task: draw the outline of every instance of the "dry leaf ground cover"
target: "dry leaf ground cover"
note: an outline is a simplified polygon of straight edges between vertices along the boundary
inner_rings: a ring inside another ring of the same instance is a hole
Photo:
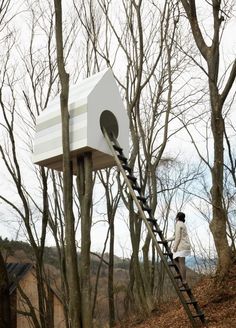
[[[234,264],[231,269],[228,278],[220,285],[216,285],[213,277],[206,277],[201,280],[193,290],[193,292],[205,314],[208,323],[204,326],[199,323],[199,327],[218,328],[236,328],[236,264]],[[137,318],[130,319],[125,322],[119,323],[117,327],[128,328],[134,327],[141,328],[187,328],[191,326],[183,309],[178,300],[172,300],[174,301],[162,305],[157,312],[153,313],[151,317],[142,322]]]

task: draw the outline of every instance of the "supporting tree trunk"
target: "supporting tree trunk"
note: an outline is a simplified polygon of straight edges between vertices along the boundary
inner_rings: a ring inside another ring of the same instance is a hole
[[[77,186],[79,194],[79,198],[81,211],[81,251],[80,270],[81,292],[82,319],[82,327],[88,328],[92,327],[92,314],[91,297],[90,274],[90,248],[91,240],[90,236],[91,224],[91,217],[92,195],[92,152],[87,152],[77,159]]]
[[[61,107],[62,131],[63,162],[63,198],[65,222],[65,234],[66,244],[65,248],[66,254],[66,266],[69,289],[69,311],[70,323],[72,328],[81,328],[80,311],[81,307],[80,304],[80,291],[78,271],[77,256],[75,241],[75,234],[73,210],[73,199],[72,188],[73,184],[72,175],[72,165],[70,159],[70,150],[69,127],[68,97],[69,93],[69,74],[66,73],[63,52],[62,20],[61,0],[54,0],[56,19],[56,35],[57,57],[58,70],[61,84],[61,93],[60,97]]]

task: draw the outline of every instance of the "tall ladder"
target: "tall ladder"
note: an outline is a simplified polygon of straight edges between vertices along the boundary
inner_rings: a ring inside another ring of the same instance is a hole
[[[141,187],[138,185],[137,180],[128,164],[128,160],[125,156],[122,149],[112,134],[103,129],[103,133],[109,147],[113,155],[118,168],[121,173],[128,188],[130,194],[138,209],[140,215],[148,231],[156,250],[162,261],[166,271],[187,314],[191,324],[195,328],[199,322],[205,323],[205,317],[189,286],[187,284],[183,284],[181,275],[177,266],[173,260],[173,255],[167,241],[165,239],[162,231],[153,215],[152,210],[147,204],[147,198],[142,194]],[[164,247],[162,251],[161,245]]]

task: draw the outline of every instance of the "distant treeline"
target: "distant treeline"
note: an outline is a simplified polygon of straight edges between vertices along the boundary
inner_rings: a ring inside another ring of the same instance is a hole
[[[9,255],[17,257],[17,251],[23,251],[29,260],[34,261],[34,255],[33,250],[30,244],[26,242],[22,241],[10,240],[7,238],[3,239],[0,235],[0,251],[6,251],[8,256]],[[46,264],[50,264],[59,269],[59,264],[58,253],[56,247],[51,247],[45,247],[44,252],[44,260]],[[114,256],[114,268],[116,268],[128,270],[130,261],[128,259],[124,259]],[[96,272],[99,265],[100,261],[101,254],[96,254],[99,256],[91,256],[91,270],[94,274]],[[106,262],[108,261],[108,254],[104,254],[104,262],[102,262],[102,270],[106,270],[107,266]],[[78,253],[78,258],[80,257],[80,253]]]

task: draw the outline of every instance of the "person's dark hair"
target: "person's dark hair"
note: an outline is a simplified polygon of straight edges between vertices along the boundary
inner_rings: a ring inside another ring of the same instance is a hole
[[[178,212],[176,216],[176,218],[180,221],[185,222],[185,214],[182,212]]]

